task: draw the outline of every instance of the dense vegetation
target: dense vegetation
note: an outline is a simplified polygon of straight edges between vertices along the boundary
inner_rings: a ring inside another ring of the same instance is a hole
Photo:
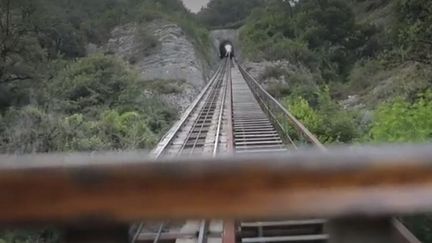
[[[245,55],[254,60],[266,59],[271,60],[287,59],[295,63],[300,63],[314,70],[319,68],[325,80],[334,80],[346,74],[357,58],[374,56],[377,49],[377,42],[371,37],[376,31],[374,26],[356,24],[353,11],[344,1],[323,1],[303,0],[294,5],[287,1],[272,0],[265,8],[256,9],[243,29],[241,35]]]
[[[142,82],[140,78],[129,64],[115,56],[100,54],[87,55],[87,47],[90,42],[100,46],[107,41],[113,28],[120,25],[135,22],[142,26],[139,36],[144,53],[158,46],[157,40],[145,29],[146,24],[156,19],[165,19],[179,24],[194,43],[197,49],[204,50],[208,42],[207,31],[194,22],[192,16],[184,7],[180,0],[120,0],[0,0],[0,153],[56,152],[110,150],[151,149],[177,116],[177,111],[159,98],[160,94],[169,94],[181,91],[173,82]],[[24,232],[9,231],[0,233],[0,242],[58,242],[58,233],[51,230],[45,230],[38,232]]]
[[[159,93],[164,85],[140,87],[139,78],[129,66],[115,57],[99,55],[86,57],[86,47],[88,43],[103,44],[108,38],[112,29],[116,26],[131,22],[138,22],[143,26],[154,19],[165,18],[180,24],[194,42],[197,48],[203,48],[207,45],[208,39],[206,31],[193,22],[191,14],[186,10],[180,0],[150,0],[140,1],[94,0],[90,1],[48,0],[1,0],[0,5],[0,148],[1,152],[34,152],[117,149],[148,148],[155,143],[160,134],[175,117],[175,113],[170,107],[151,95],[144,97],[138,88],[149,89]],[[140,38],[144,51],[157,47],[157,40],[142,28]]]
[[[329,0],[302,0],[295,4],[290,1],[272,0],[265,6],[254,10],[241,30],[242,50],[247,58],[255,61],[268,60],[288,60],[296,67],[294,73],[282,68],[274,67],[267,68],[262,78],[273,78],[285,80],[285,83],[270,84],[269,91],[282,100],[286,107],[325,143],[353,142],[370,143],[383,143],[430,142],[432,138],[432,99],[431,95],[432,81],[432,27],[432,2],[425,0],[353,0],[349,1]],[[424,243],[432,242],[432,221],[430,216],[404,218],[403,220]],[[357,96],[357,107],[346,109],[337,101],[350,95]]]
[[[141,26],[139,36],[143,53],[149,52],[158,47],[158,40],[145,30],[146,23],[156,20],[163,19],[179,24],[199,51],[203,54],[209,43],[207,31],[194,21],[191,14],[185,8],[181,0],[90,0],[0,0],[0,153],[54,152],[147,149],[151,149],[177,117],[177,111],[159,98],[160,94],[169,94],[180,92],[181,85],[175,86],[177,81],[143,82],[130,65],[118,57],[101,54],[86,55],[89,42],[100,46],[107,41],[113,28],[120,25],[135,22]],[[36,231],[6,231],[0,233],[0,242],[59,242],[59,233],[52,230]]]
[[[419,98],[419,94],[427,94],[432,84],[430,67],[431,55],[431,18],[432,4],[428,1],[385,1],[348,1],[330,0],[317,1],[311,0],[292,1],[270,0],[265,6],[255,9],[241,30],[242,52],[249,60],[287,60],[295,66],[300,67],[297,72],[289,72],[278,67],[268,68],[264,76],[281,79],[287,82],[269,86],[270,92],[277,96],[325,142],[380,141],[403,142],[422,137],[421,141],[428,141],[431,137],[431,130],[426,121],[428,107],[426,98]],[[360,110],[348,111],[338,104],[338,99],[343,99],[349,95],[358,95],[368,110],[378,108],[374,118],[367,112]],[[395,131],[398,125],[392,123],[392,119],[411,127],[406,133],[411,133],[411,139],[408,134],[402,135]],[[386,20],[377,20],[372,17],[381,9],[390,9]],[[411,123],[398,118],[400,115],[411,116]],[[421,131],[412,131],[419,126],[418,122],[424,125]],[[401,107],[402,103],[410,111],[417,114],[408,113]],[[385,139],[379,134],[394,133]],[[420,104],[425,104],[426,108],[417,110]],[[392,115],[385,110],[392,110]],[[379,106],[382,101],[386,104]]]
[[[257,7],[263,6],[266,0],[251,0],[247,1],[241,0],[213,0],[208,3],[208,5],[198,13],[198,20],[210,27],[229,28],[234,27],[238,27],[244,23],[244,21],[249,15],[252,10]]]
[[[432,90],[432,2],[428,0],[232,0],[213,0],[196,16],[192,16],[179,0],[0,0],[0,153],[15,153],[67,151],[122,150],[152,147],[177,115],[173,108],[159,99],[157,94],[169,94],[182,91],[175,82],[157,81],[143,83],[130,65],[114,56],[100,54],[87,56],[86,46],[90,43],[103,44],[115,26],[135,21],[143,26],[157,18],[178,22],[204,56],[209,42],[207,30],[200,27],[196,20],[202,21],[209,27],[234,27],[244,24],[240,31],[243,55],[253,61],[271,60],[288,60],[293,70],[277,66],[267,68],[260,79],[276,79],[284,81],[268,84],[268,90],[276,97],[322,141],[328,143],[370,142],[374,143],[397,142],[429,142],[432,137]],[[58,235],[49,229],[41,232],[5,232],[0,235],[0,242],[57,242]],[[431,242],[432,217],[413,217],[405,220],[425,243]],[[143,28],[140,34],[144,54],[158,47],[157,40]],[[344,107],[340,101],[350,95],[359,96],[357,107]]]

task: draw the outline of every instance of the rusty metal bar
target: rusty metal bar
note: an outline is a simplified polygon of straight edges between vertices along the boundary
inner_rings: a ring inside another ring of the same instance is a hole
[[[364,215],[372,216],[427,212],[432,209],[432,145],[414,147],[394,147],[354,150],[350,148],[331,150],[327,152],[313,151],[294,152],[280,155],[256,155],[250,157],[202,158],[178,159],[152,163],[137,157],[128,161],[128,154],[118,155],[117,159],[105,160],[96,156],[23,156],[0,156],[0,225],[89,221],[94,222],[134,222],[143,219],[198,218],[249,218],[278,217],[294,218],[321,217],[325,218]]]
[[[224,230],[222,239],[222,243],[236,243],[236,229],[235,222],[232,220],[228,220],[224,222]]]

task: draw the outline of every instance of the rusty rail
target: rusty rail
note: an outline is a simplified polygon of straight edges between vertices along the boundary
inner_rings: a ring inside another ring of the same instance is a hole
[[[359,215],[375,216],[408,214],[426,212],[432,209],[432,145],[416,148],[387,147],[379,150],[373,149],[354,150],[350,148],[331,150],[327,152],[308,151],[277,155],[213,159],[207,158],[176,159],[155,163],[138,158],[133,159],[103,160],[97,156],[81,157],[75,162],[76,156],[26,156],[22,157],[0,156],[0,225],[12,224],[93,221],[126,223],[143,219],[206,218],[290,217],[343,217]],[[129,158],[121,153],[120,158]]]

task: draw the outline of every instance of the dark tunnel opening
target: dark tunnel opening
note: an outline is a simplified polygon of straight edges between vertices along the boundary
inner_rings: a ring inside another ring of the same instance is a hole
[[[226,40],[221,42],[219,48],[219,52],[220,58],[223,58],[227,56],[227,51],[226,46],[230,45],[231,47],[231,52],[229,56],[230,58],[234,57],[234,46],[231,41]]]

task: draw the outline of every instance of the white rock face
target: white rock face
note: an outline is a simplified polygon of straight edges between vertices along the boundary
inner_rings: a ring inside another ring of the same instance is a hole
[[[144,26],[133,23],[117,27],[112,31],[111,38],[103,49],[108,52],[120,57],[131,63],[138,72],[142,80],[184,80],[188,87],[181,93],[177,95],[166,97],[169,102],[183,109],[189,105],[205,84],[206,76],[203,70],[206,70],[206,63],[200,57],[182,29],[177,25],[164,20],[156,20]],[[152,48],[150,52],[143,52],[143,42],[139,32],[143,30],[158,42],[157,46]]]
[[[293,75],[301,75],[302,81],[309,83],[314,86],[316,81],[312,73],[308,69],[303,66],[293,64],[286,60],[282,60],[280,61],[269,61],[253,62],[247,61],[243,63],[243,65],[247,71],[261,83],[265,88],[272,84],[284,84],[291,85]],[[273,74],[268,72],[272,69],[280,70]]]

